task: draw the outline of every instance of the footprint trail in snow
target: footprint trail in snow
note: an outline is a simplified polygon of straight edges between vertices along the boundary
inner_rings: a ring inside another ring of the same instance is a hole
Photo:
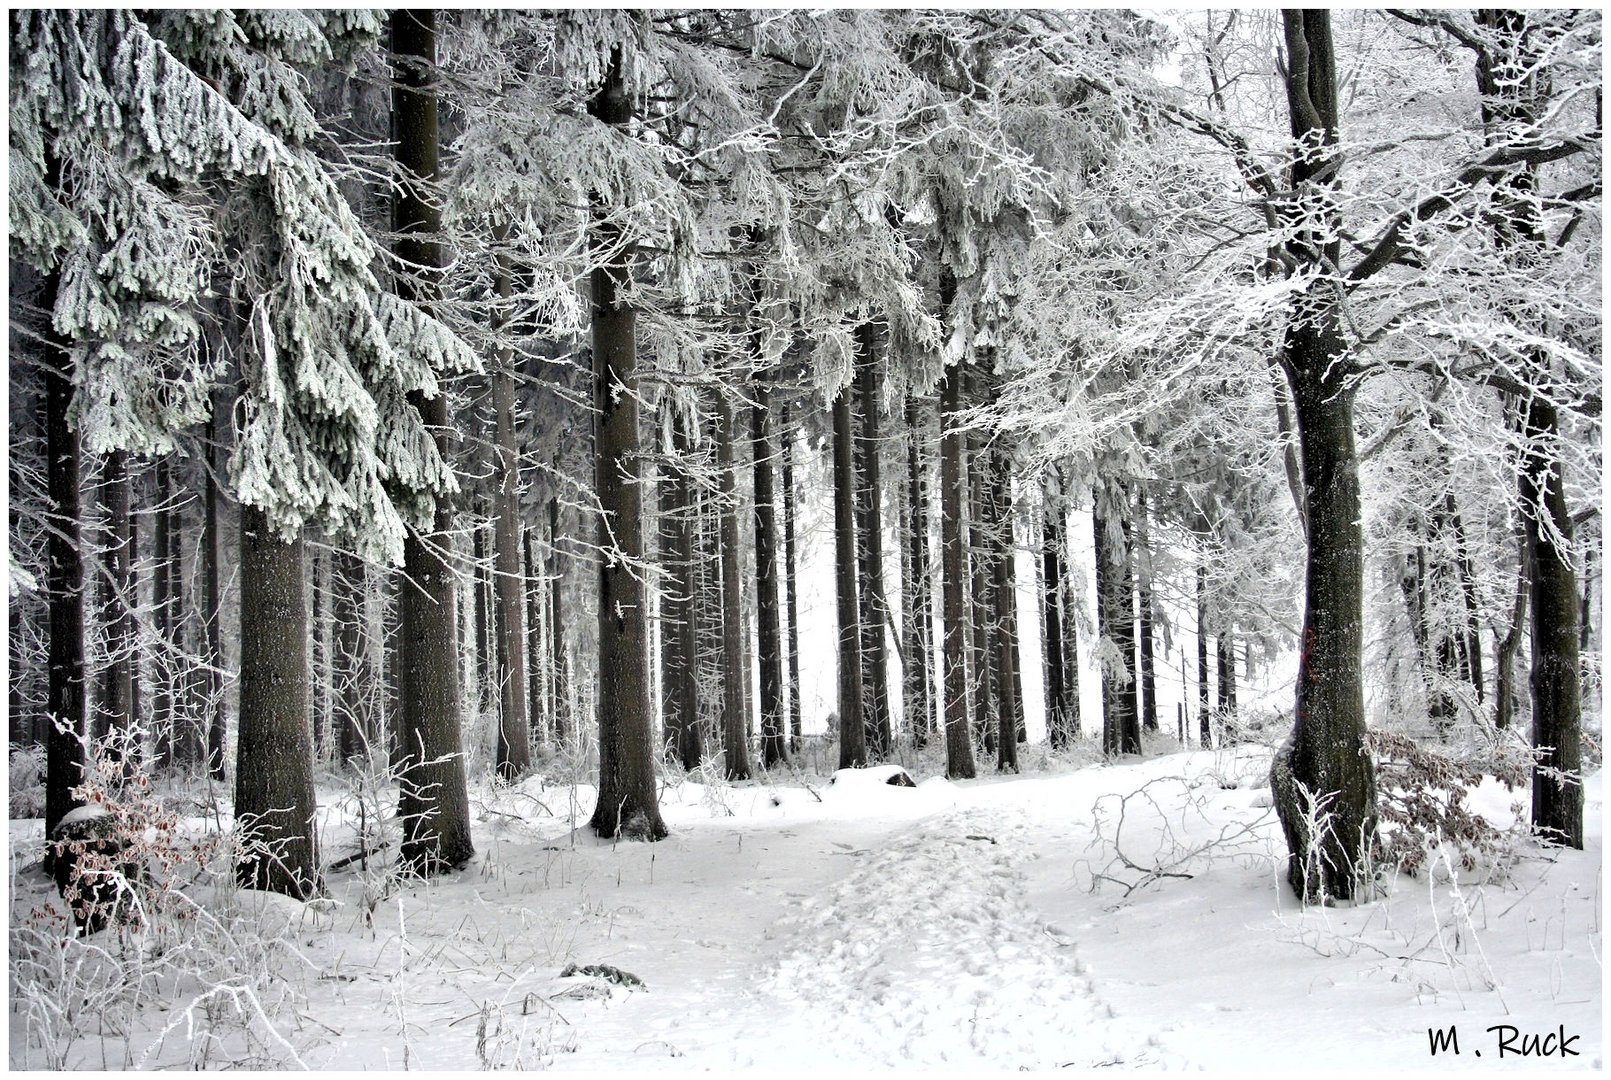
[[[896,1067],[1031,1068],[1158,1065],[1167,1056],[1147,1034],[1115,1017],[1093,988],[1070,940],[1037,918],[1023,902],[1022,838],[1031,826],[1011,810],[954,810],[872,850],[845,852],[858,866],[825,895],[805,900],[770,933],[780,947],[777,964],[762,977],[757,996],[775,998],[800,1015],[800,1030],[813,1033],[812,1056],[844,1064]]]

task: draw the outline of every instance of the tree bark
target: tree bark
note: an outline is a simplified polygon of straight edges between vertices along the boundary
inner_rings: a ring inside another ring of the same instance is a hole
[[[365,760],[373,733],[367,721],[364,688],[370,679],[363,648],[364,578],[363,563],[351,552],[337,549],[332,555],[329,586],[332,594],[332,620],[334,624],[332,671],[336,701],[334,720],[338,760],[345,764]]]
[[[916,396],[909,389],[905,404],[905,418],[907,430],[907,494],[908,518],[906,534],[903,591],[906,650],[903,656],[904,711],[914,748],[922,748],[934,729],[931,683],[932,644],[928,496],[925,474],[920,404]]]
[[[1201,747],[1209,750],[1212,746],[1212,725],[1210,704],[1206,585],[1206,572],[1203,562],[1203,555],[1199,551],[1195,573],[1197,672],[1200,738]]]
[[[647,595],[640,565],[645,554],[642,521],[635,311],[620,295],[630,276],[635,247],[597,192],[591,193],[590,247],[598,264],[591,274],[595,428],[595,489],[599,503],[598,544],[602,552],[598,614],[599,683],[598,698],[600,777],[597,805],[590,824],[598,835],[658,840],[669,833],[659,813],[654,782],[653,720],[648,695]],[[623,128],[632,121],[633,108],[623,75],[621,46],[615,45],[603,83],[588,103],[588,114],[604,124]]]
[[[940,422],[941,458],[943,637],[942,672],[943,681],[947,776],[953,779],[975,777],[975,766],[967,697],[967,663],[965,637],[966,603],[965,593],[966,553],[964,548],[966,523],[963,515],[964,435],[956,429],[960,412],[962,372],[959,365],[947,369],[942,386]],[[948,310],[957,285],[948,271],[942,271],[941,310]]]
[[[1151,585],[1151,556],[1146,489],[1137,487],[1137,573],[1136,577],[1139,618],[1140,656],[1141,723],[1143,730],[1155,732],[1159,730],[1156,686],[1153,597]]]
[[[202,615],[206,672],[206,755],[208,773],[220,782],[225,778],[226,758],[227,720],[224,702],[224,671],[225,659],[222,640],[223,588],[219,549],[221,535],[218,478],[223,474],[221,457],[226,423],[221,415],[222,403],[215,397],[206,450],[204,484],[204,523],[201,544]],[[132,579],[130,575],[130,591],[126,594],[132,598]]]
[[[520,493],[519,460],[516,436],[515,377],[510,348],[500,345],[491,377],[491,393],[495,415],[496,441],[494,563],[494,619],[497,644],[496,682],[499,694],[499,719],[496,766],[499,776],[512,781],[527,771],[531,764],[531,721],[527,688],[525,645],[525,584],[522,565],[522,528],[519,503]],[[512,295],[512,271],[501,256],[493,285],[502,301],[507,302]]]
[[[130,748],[123,744],[134,718],[134,663],[137,646],[137,631],[133,610],[137,605],[131,550],[131,485],[125,452],[116,451],[108,456],[104,482],[107,514],[105,564],[107,591],[100,613],[106,631],[108,660],[101,674],[100,717],[96,725],[96,736],[117,735],[108,751],[117,758]],[[216,576],[216,560],[212,561],[212,573]]]
[[[1013,564],[1012,516],[1007,455],[998,439],[989,456],[990,467],[989,524],[993,578],[994,663],[998,688],[997,767],[999,772],[1018,772],[1019,695],[1022,689],[1017,675],[1015,568]]]
[[[887,615],[884,602],[882,528],[881,442],[878,388],[877,328],[867,321],[856,328],[858,358],[855,382],[860,431],[855,444],[860,478],[857,506],[861,645],[868,752],[875,761],[888,757],[892,747],[888,678],[888,660],[885,631]]]
[[[84,577],[80,536],[80,441],[69,420],[73,395],[72,366],[65,339],[53,328],[52,316],[60,286],[60,267],[47,273],[39,305],[43,312],[42,340],[45,389],[45,443],[50,528],[46,540],[48,616],[46,775],[44,835],[49,838],[62,818],[82,802],[71,793],[82,781],[85,761],[83,741],[87,731],[84,667]],[[47,862],[54,867],[59,887],[65,887],[71,859],[54,860],[47,855]]]
[[[241,517],[240,572],[241,603],[240,638],[241,662],[239,724],[236,752],[235,817],[248,846],[237,868],[237,881],[242,887],[268,890],[305,900],[319,891],[309,702],[308,637],[303,545],[300,535],[289,541],[272,534],[262,510],[243,506]]]
[[[565,624],[563,610],[564,577],[560,551],[557,545],[559,534],[559,504],[557,495],[549,500],[549,590],[550,694],[553,702],[552,733],[556,743],[562,744],[571,733],[572,721],[570,714],[570,672],[569,657],[564,630]]]
[[[177,651],[175,577],[173,573],[174,533],[172,518],[175,489],[171,462],[167,456],[157,459],[151,474],[153,487],[152,613],[156,642],[152,669],[151,720],[159,767],[173,767],[177,762],[177,714],[174,691],[174,658]]]
[[[1524,628],[1527,624],[1528,594],[1531,576],[1529,572],[1526,540],[1524,536],[1521,541],[1521,564],[1518,572],[1509,628],[1505,635],[1497,639],[1496,648],[1495,727],[1500,730],[1507,730],[1512,724],[1517,696],[1514,677],[1515,658],[1522,640]]]
[[[751,772],[747,737],[748,723],[745,689],[749,667],[742,622],[744,605],[741,577],[742,545],[736,457],[736,433],[732,407],[725,393],[717,391],[718,448],[721,500],[721,566],[723,605],[722,633],[723,709],[723,743],[725,776],[730,780],[748,779]]]
[[[989,456],[983,435],[976,431],[967,437],[969,459],[972,465],[967,481],[969,501],[969,549],[971,572],[971,646],[974,736],[987,754],[996,753],[996,730],[999,702],[996,690],[995,637],[998,632],[994,616],[992,545],[988,536],[989,514],[985,485]],[[976,365],[968,372],[968,389],[975,402],[981,397],[980,376]]]
[[[865,767],[868,757],[863,712],[862,660],[856,536],[856,472],[854,460],[851,405],[852,387],[847,383],[832,405],[836,590],[839,650],[838,694],[840,743],[839,768]]]
[[[1363,544],[1353,417],[1353,387],[1346,378],[1336,275],[1340,253],[1337,173],[1338,105],[1329,11],[1289,10],[1282,14],[1289,67],[1286,82],[1292,136],[1317,148],[1292,162],[1293,185],[1311,204],[1308,218],[1286,223],[1296,226],[1285,247],[1296,265],[1320,270],[1323,276],[1294,298],[1279,357],[1293,394],[1308,521],[1305,604],[1293,732],[1272,765],[1272,790],[1289,848],[1289,880],[1299,897],[1352,899],[1363,886],[1377,821],[1374,768],[1366,750],[1362,675]]]
[[[799,753],[803,744],[797,600],[798,595],[793,454],[794,440],[790,423],[790,409],[786,400],[782,407],[780,429],[782,440],[782,473],[784,520],[784,580],[786,587],[788,698],[791,750]]]
[[[1119,671],[1113,671],[1110,664],[1103,664],[1103,748],[1106,755],[1139,754],[1141,750],[1135,674],[1135,626],[1132,577],[1129,563],[1128,532],[1120,518],[1122,540],[1115,546],[1109,527],[1109,516],[1114,508],[1125,506],[1122,484],[1109,480],[1107,493],[1097,492],[1093,502],[1093,530],[1097,583],[1099,635],[1111,643],[1119,658]]]
[[[446,497],[438,497],[431,534],[423,536],[411,531],[405,540],[398,663],[403,763],[399,809],[403,829],[401,860],[409,869],[427,876],[461,866],[473,856],[461,727],[454,574],[440,554],[452,548],[453,509]],[[397,160],[405,178],[393,206],[397,254],[404,265],[431,275],[416,285],[406,274],[398,282],[402,298],[428,304],[435,298],[441,254],[433,237],[441,231],[440,212],[427,191],[438,175],[438,105],[434,88],[436,41],[434,9],[397,10],[390,19],[397,84],[392,91]],[[409,397],[445,457],[447,453],[448,405],[441,391],[429,399],[416,390]]]
[[[760,716],[762,765],[768,770],[784,762],[787,756],[787,722],[783,700],[783,656],[777,564],[777,533],[769,388],[759,380],[754,383],[755,401],[751,411],[752,424],[755,512],[754,516],[755,554],[757,569],[757,635],[760,666],[759,711]]]

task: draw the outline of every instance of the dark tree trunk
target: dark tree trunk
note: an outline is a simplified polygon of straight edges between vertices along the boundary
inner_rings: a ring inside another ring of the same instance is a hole
[[[914,748],[921,748],[934,730],[931,684],[932,640],[928,501],[923,448],[924,437],[919,401],[910,390],[904,407],[907,432],[907,494],[908,516],[905,543],[903,594],[906,651],[903,656],[904,711]]]
[[[732,407],[725,394],[717,391],[718,448],[721,500],[721,565],[723,608],[722,626],[723,714],[723,743],[725,775],[730,780],[748,779],[751,772],[747,737],[748,721],[745,686],[750,674],[742,622],[743,598],[741,578],[742,546],[736,456],[736,434]]]
[[[331,658],[332,651],[329,630],[330,595],[325,553],[316,546],[312,557],[306,560],[310,603],[309,629],[310,717],[314,758],[316,762],[325,761],[330,733],[328,723],[331,692],[337,677]]]
[[[329,585],[332,595],[332,620],[334,624],[334,642],[332,670],[336,700],[334,722],[339,762],[348,763],[365,759],[373,733],[367,721],[364,690],[369,677],[363,649],[364,579],[363,563],[351,552],[336,549],[332,554]]]
[[[860,479],[857,505],[861,646],[867,738],[869,755],[880,761],[888,756],[892,747],[885,626],[887,618],[883,581],[881,444],[878,385],[877,329],[871,322],[859,324],[855,333],[859,355],[855,383],[861,430],[855,444]]]
[[[646,587],[639,566],[645,554],[642,514],[635,310],[620,296],[630,277],[635,245],[595,192],[591,194],[590,248],[601,263],[591,273],[595,427],[595,489],[599,503],[598,544],[607,557],[601,560],[598,614],[598,699],[600,775],[597,805],[590,824],[600,837],[627,836],[654,841],[668,835],[657,804],[654,778],[653,719],[648,698],[649,654]],[[633,106],[623,77],[621,47],[616,45],[601,88],[588,103],[589,114],[603,124],[623,127],[631,122]]]
[[[527,688],[525,645],[525,585],[522,563],[522,528],[519,503],[520,491],[519,460],[516,436],[516,392],[512,356],[508,347],[500,347],[491,380],[496,439],[494,565],[494,613],[497,665],[495,676],[499,697],[499,719],[496,764],[498,775],[510,781],[526,772],[531,766],[531,721]],[[506,303],[512,292],[512,274],[505,260],[500,258],[494,288]]]
[[[206,756],[208,773],[221,782],[225,776],[227,719],[224,704],[224,655],[222,639],[223,587],[219,549],[221,537],[218,481],[222,474],[222,448],[226,422],[221,415],[221,402],[215,397],[210,425],[211,435],[207,443],[204,485],[204,523],[201,544],[201,571],[204,656],[206,663]]]
[[[551,566],[549,574],[549,590],[550,694],[553,702],[552,733],[557,743],[563,743],[571,732],[570,701],[570,674],[569,657],[564,633],[563,594],[564,577],[560,551],[557,545],[559,534],[559,506],[557,495],[549,501],[549,555]]]
[[[966,555],[965,549],[966,523],[963,516],[964,436],[957,428],[961,404],[962,373],[959,365],[946,370],[942,387],[940,423],[941,459],[943,638],[942,667],[947,774],[951,779],[975,777],[975,766],[967,697],[967,663],[965,637],[966,605],[965,593]],[[942,271],[941,308],[948,311],[957,283],[947,271]]]
[[[80,539],[80,455],[78,434],[69,423],[73,394],[72,367],[66,343],[50,321],[60,287],[60,268],[47,274],[41,297],[45,395],[45,445],[50,516],[46,543],[49,640],[47,658],[47,701],[45,837],[50,837],[59,821],[81,802],[71,792],[82,782],[85,759],[83,741],[87,733],[84,663],[84,577]],[[46,860],[56,868],[58,886],[65,886],[70,860]]]
[[[839,768],[864,767],[868,759],[863,712],[863,700],[860,616],[858,585],[856,529],[856,501],[857,489],[853,445],[851,396],[853,388],[847,383],[832,405],[835,533],[835,555],[839,653],[838,694],[840,745]]]
[[[1574,526],[1565,501],[1562,465],[1550,444],[1560,437],[1555,406],[1535,394],[1522,405],[1523,432],[1526,439],[1519,485],[1530,573],[1532,666],[1530,680],[1532,703],[1532,742],[1537,756],[1533,770],[1532,823],[1548,840],[1582,850],[1584,844],[1577,586],[1570,558]]]
[[[754,527],[757,574],[757,634],[760,669],[759,705],[762,763],[767,770],[787,760],[787,732],[783,698],[783,656],[777,564],[777,533],[769,391],[764,383],[756,381],[752,419],[755,513]]]
[[[699,768],[705,752],[698,718],[699,632],[694,574],[698,508],[686,463],[694,451],[687,421],[673,414],[671,429],[671,505],[672,546],[669,551],[671,581],[667,587],[672,608],[670,649],[663,653],[671,663],[667,675],[668,714],[676,742],[669,748],[685,769]]]
[[[108,660],[101,674],[99,718],[96,725],[97,737],[116,734],[109,752],[119,758],[127,748],[123,743],[134,717],[134,666],[137,632],[133,610],[137,605],[131,550],[131,482],[127,469],[127,455],[120,450],[109,455],[103,485],[106,491],[106,598],[100,612],[106,631]],[[211,571],[216,575],[215,559]]]
[[[552,729],[552,704],[546,701],[543,652],[543,581],[536,553],[536,543],[541,530],[540,525],[524,529],[523,538],[527,615],[527,664],[528,704],[530,710],[532,739],[539,744],[546,745],[548,734]]]
[[[304,900],[319,891],[309,705],[308,636],[303,547],[300,535],[289,541],[272,534],[262,510],[246,506],[241,513],[240,573],[241,591],[240,649],[241,653],[239,727],[236,752],[235,817],[249,847],[236,869],[240,886],[277,892]]]
[[[798,596],[793,455],[794,440],[790,423],[789,406],[785,400],[781,415],[783,507],[784,511],[784,580],[786,587],[787,651],[789,727],[792,751],[799,752],[803,745],[797,601]]]
[[[1292,182],[1312,206],[1284,246],[1295,264],[1323,273],[1294,298],[1279,357],[1291,388],[1298,429],[1308,528],[1305,603],[1293,734],[1277,753],[1272,769],[1273,795],[1289,848],[1289,880],[1300,897],[1352,899],[1364,885],[1365,866],[1376,835],[1375,770],[1364,746],[1365,724],[1361,668],[1363,575],[1360,500],[1352,417],[1353,391],[1344,362],[1337,280],[1325,278],[1340,258],[1337,167],[1338,109],[1330,17],[1325,9],[1282,13],[1289,68],[1285,81],[1293,136],[1317,148],[1292,162]]]
[[[445,496],[437,499],[432,533],[424,537],[412,531],[405,540],[398,663],[403,765],[398,816],[403,822],[401,861],[416,873],[433,874],[463,865],[473,856],[462,740],[454,574],[439,554],[452,549],[453,509]],[[434,236],[441,231],[440,213],[428,189],[438,175],[438,106],[434,88],[436,47],[435,12],[429,9],[395,11],[391,20],[396,85],[392,92],[398,163],[407,181],[399,189],[393,207],[397,254],[405,267],[417,267],[430,276],[417,284],[406,275],[398,280],[403,299],[431,303],[438,287],[435,272],[443,263]],[[441,391],[429,399],[417,390],[409,397],[444,458],[447,454],[448,405]]]
[[[1153,594],[1151,584],[1151,555],[1147,500],[1144,488],[1137,488],[1137,594],[1139,615],[1140,657],[1141,721],[1143,730],[1155,732],[1159,730],[1155,667]]]
[[[1236,668],[1235,663],[1235,632],[1226,626],[1218,636],[1216,642],[1216,654],[1218,689],[1218,706],[1223,722],[1232,722],[1237,712]]]
[[[1063,560],[1066,530],[1062,492],[1054,470],[1048,469],[1042,483],[1041,610],[1048,742],[1054,748],[1066,748],[1074,738],[1070,723],[1069,694],[1065,678],[1069,666],[1066,646],[1063,638],[1064,606],[1068,601]]]
[[[173,767],[176,763],[175,749],[177,716],[173,688],[174,661],[177,645],[173,565],[174,533],[172,518],[175,495],[172,464],[167,456],[157,460],[152,471],[153,486],[152,616],[156,639],[152,670],[151,723],[157,750],[157,762],[160,767]]]
[[[991,544],[993,619],[995,625],[993,665],[997,671],[998,701],[997,738],[998,772],[1018,772],[1017,751],[1021,684],[1017,676],[1016,619],[1016,591],[1012,536],[1012,511],[1010,501],[1010,480],[1006,453],[998,440],[990,452],[989,535]]]
[[[1119,671],[1113,672],[1105,663],[1102,674],[1103,696],[1103,750],[1108,755],[1141,753],[1135,677],[1135,626],[1127,531],[1121,518],[1121,540],[1115,545],[1109,529],[1109,512],[1125,505],[1121,484],[1110,482],[1109,493],[1097,492],[1093,502],[1093,528],[1097,582],[1099,635],[1111,643],[1119,658]]]
[[[1206,590],[1206,572],[1203,562],[1203,555],[1199,553],[1195,574],[1197,670],[1200,740],[1202,748],[1209,749],[1212,745],[1212,729],[1210,703]]]
[[[1536,757],[1533,776],[1532,825],[1551,840],[1580,850],[1584,844],[1577,583],[1571,560],[1573,525],[1564,497],[1564,463],[1557,448],[1561,433],[1555,404],[1533,388],[1516,405],[1523,445],[1518,480],[1531,597],[1532,693],[1532,738]],[[1505,137],[1511,128],[1529,129],[1539,121],[1542,105],[1537,84],[1540,46],[1524,11],[1486,9],[1477,18],[1491,42],[1480,55],[1477,73],[1485,127],[1490,143]],[[1530,272],[1547,241],[1540,216],[1536,170],[1529,166],[1495,180],[1499,211],[1490,222],[1511,266]],[[1525,358],[1529,377],[1540,382],[1555,381],[1549,358],[1537,349]]]
[[[989,512],[985,486],[989,454],[983,435],[976,431],[967,436],[971,467],[968,478],[969,512],[969,547],[971,570],[971,613],[973,682],[973,732],[986,754],[996,753],[996,728],[999,704],[996,690],[995,637],[999,631],[994,616],[992,545],[989,536]],[[976,402],[981,392],[979,371],[974,367],[968,374],[968,389]]]
[[[474,662],[472,666],[474,683],[471,699],[473,710],[478,717],[488,709],[487,690],[490,679],[492,639],[489,633],[488,586],[489,555],[486,542],[486,529],[478,519],[471,527],[472,565],[470,578],[472,605]]]
[[[1524,536],[1521,542],[1521,564],[1518,571],[1509,629],[1503,637],[1497,637],[1496,646],[1495,726],[1500,730],[1507,730],[1512,724],[1518,695],[1515,687],[1514,672],[1515,659],[1523,637],[1523,630],[1526,625],[1530,579],[1526,542]]]

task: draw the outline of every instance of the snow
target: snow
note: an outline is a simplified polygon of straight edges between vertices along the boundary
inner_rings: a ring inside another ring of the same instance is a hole
[[[659,844],[600,841],[585,828],[592,789],[531,778],[512,789],[474,788],[476,859],[458,874],[405,887],[368,908],[364,894],[379,872],[352,864],[328,877],[333,902],[305,905],[267,894],[197,888],[197,898],[258,934],[237,966],[276,965],[286,990],[256,997],[284,1045],[257,1018],[217,1027],[216,1067],[250,1041],[258,1064],[352,1070],[511,1067],[581,1070],[989,1070],[1116,1067],[1301,1070],[1453,1069],[1497,1062],[1496,1025],[1579,1036],[1568,1061],[1506,1057],[1504,1065],[1553,1069],[1601,1065],[1601,776],[1590,778],[1586,851],[1526,849],[1506,880],[1398,878],[1384,899],[1355,907],[1301,909],[1277,878],[1283,848],[1263,781],[1269,751],[1255,747],[956,783],[931,776],[912,789],[887,785],[888,768],[821,777],[796,774],[733,786],[664,778],[661,808],[673,835]],[[134,1062],[172,1067],[195,1061],[185,1025],[231,1012],[215,987],[188,985],[163,1010],[150,1003],[128,1037]],[[126,1060],[119,1031],[81,1035],[67,1061],[80,1069]],[[325,790],[322,849],[331,860],[345,853],[353,825]],[[50,892],[40,873],[14,871],[12,924]],[[46,1060],[13,1010],[11,1065],[40,1067]],[[1429,1054],[1428,1029],[1458,1026],[1462,1056]],[[570,964],[618,968],[644,985],[595,973],[561,976]],[[37,822],[15,821],[13,851],[37,842]],[[1149,867],[1189,876],[1146,879]]]

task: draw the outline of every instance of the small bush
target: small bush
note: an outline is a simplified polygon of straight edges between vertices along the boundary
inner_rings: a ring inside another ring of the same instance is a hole
[[[45,772],[45,749],[41,746],[27,746],[13,745],[10,750],[9,765],[9,818],[14,819],[40,818],[44,816],[45,800],[44,776]]]
[[[1441,847],[1447,849],[1451,865],[1457,861],[1462,869],[1498,868],[1508,861],[1514,842],[1514,831],[1500,829],[1468,806],[1469,796],[1489,774],[1513,791],[1527,784],[1529,763],[1525,753],[1514,753],[1499,744],[1470,759],[1425,747],[1405,736],[1376,729],[1367,734],[1367,747],[1377,760],[1378,811],[1383,828],[1379,858],[1413,875],[1426,869]]]

